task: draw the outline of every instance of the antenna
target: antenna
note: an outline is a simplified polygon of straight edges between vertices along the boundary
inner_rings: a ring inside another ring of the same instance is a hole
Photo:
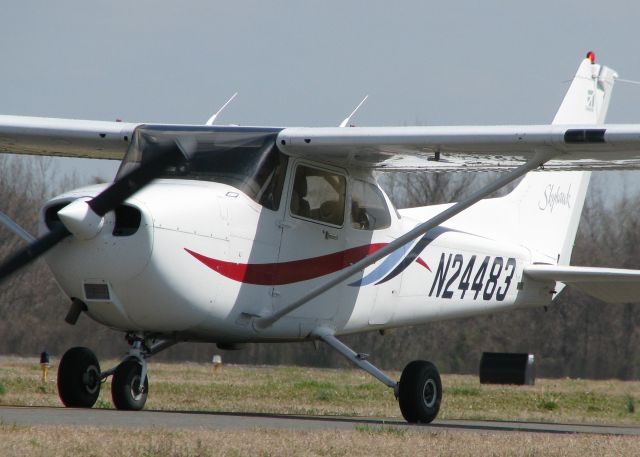
[[[367,99],[369,95],[366,95],[363,99],[351,113],[351,114],[340,123],[339,127],[346,127],[348,126],[351,119],[354,115]]]
[[[626,79],[622,79],[618,78],[616,80],[617,82],[626,83],[634,85],[640,85],[640,81]]]
[[[238,92],[236,92],[226,101],[228,102],[224,103],[220,109],[208,119],[205,125],[209,126],[214,125],[214,123],[217,117],[238,94]]]

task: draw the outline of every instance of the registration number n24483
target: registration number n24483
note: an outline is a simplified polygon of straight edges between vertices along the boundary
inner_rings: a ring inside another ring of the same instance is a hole
[[[492,300],[495,296],[496,301],[503,301],[510,287],[516,271],[516,262],[515,258],[494,257],[486,256],[482,260],[482,256],[473,255],[467,259],[461,254],[448,254],[442,253],[439,263],[429,294],[439,298],[450,299],[455,296],[462,299],[471,295],[474,300],[479,298],[486,301]]]

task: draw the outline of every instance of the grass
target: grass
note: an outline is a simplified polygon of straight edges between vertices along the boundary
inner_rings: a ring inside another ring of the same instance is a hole
[[[428,432],[385,425],[358,425],[352,430],[244,430],[240,431],[148,428],[31,427],[0,423],[0,455],[25,456],[47,456],[90,455],[98,457],[113,455],[116,449],[119,457],[138,456],[153,457],[256,456],[337,456],[400,455],[579,456],[637,455],[640,444],[639,437],[474,432]],[[214,373],[208,365],[190,363],[172,364],[151,362],[150,367],[150,390],[147,409],[189,411],[263,412],[281,414],[343,415],[401,420],[400,413],[392,391],[360,370],[326,370],[296,367],[254,367],[225,365]],[[535,386],[504,386],[480,385],[475,376],[443,375],[444,397],[440,418],[481,419],[640,425],[640,415],[634,406],[640,395],[640,382],[538,379]],[[55,360],[48,383],[41,383],[39,368],[35,360],[0,356],[0,404],[60,406],[55,383],[56,371]],[[112,408],[109,381],[103,385],[96,408]],[[104,361],[103,367],[113,366],[116,361]]]
[[[257,367],[224,365],[215,373],[208,364],[184,363],[180,364],[156,363],[152,361],[149,368],[150,390],[146,408],[156,410],[230,412],[250,412],[284,414],[341,415],[364,417],[380,417],[392,420],[401,420],[399,408],[391,390],[361,370],[316,369],[300,367]],[[566,379],[556,380],[538,379],[535,386],[480,385],[476,376],[443,375],[444,393],[440,419],[524,420],[533,421],[640,425],[640,414],[635,406],[636,400],[640,398],[640,381],[627,382],[614,380],[598,381]],[[56,367],[54,360],[48,383],[41,383],[39,368],[35,360],[0,356],[0,404],[19,406],[61,406],[55,383]],[[96,408],[112,408],[109,380],[103,385]],[[105,361],[102,366],[112,367],[116,361]],[[398,378],[400,373],[389,373]]]
[[[256,429],[251,431],[156,429],[151,430],[84,427],[28,427],[0,424],[0,454],[21,457],[104,456],[135,457],[276,456],[318,456],[353,457],[377,455],[386,456],[424,455],[435,456],[461,456],[478,455],[499,457],[516,456],[537,456],[588,457],[637,455],[640,440],[636,437],[515,433],[439,432],[427,433],[385,426],[363,426],[351,431],[327,430],[305,431]]]
[[[538,404],[538,408],[545,410],[552,411],[558,408],[558,404],[557,402],[553,400],[549,400],[541,399]]]
[[[394,436],[403,437],[407,435],[408,431],[407,429],[398,427],[388,426],[356,425],[355,430],[362,433],[370,435],[390,435]]]
[[[461,396],[478,396],[482,393],[479,387],[472,386],[468,386],[462,385],[464,386],[456,386],[448,388],[444,387],[444,395]]]
[[[625,397],[625,403],[626,409],[629,414],[631,414],[635,413],[635,402],[634,398],[630,395],[627,394]]]

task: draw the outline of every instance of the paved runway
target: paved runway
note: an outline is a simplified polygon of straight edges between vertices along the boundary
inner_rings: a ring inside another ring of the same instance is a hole
[[[559,424],[520,422],[451,420],[439,420],[428,426],[417,426],[398,421],[373,418],[360,418],[234,413],[145,411],[134,412],[99,409],[77,409],[57,407],[0,407],[0,424],[33,425],[58,425],[112,427],[124,428],[135,427],[230,429],[242,430],[253,429],[285,429],[298,430],[337,429],[348,430],[360,426],[394,426],[427,432],[438,431],[519,431],[545,433],[585,433],[615,435],[633,435],[640,436],[640,427],[630,426]]]

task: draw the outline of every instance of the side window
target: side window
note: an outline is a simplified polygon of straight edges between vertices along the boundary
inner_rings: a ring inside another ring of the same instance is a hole
[[[329,171],[317,169],[300,164],[296,169],[290,205],[290,210],[292,215],[310,219],[329,224],[340,226],[344,224],[344,213],[346,181],[344,176]]]
[[[365,181],[355,179],[352,183],[352,193],[351,222],[353,228],[361,230],[374,230],[386,228],[390,226],[391,220],[387,205],[383,195],[375,185]]]

